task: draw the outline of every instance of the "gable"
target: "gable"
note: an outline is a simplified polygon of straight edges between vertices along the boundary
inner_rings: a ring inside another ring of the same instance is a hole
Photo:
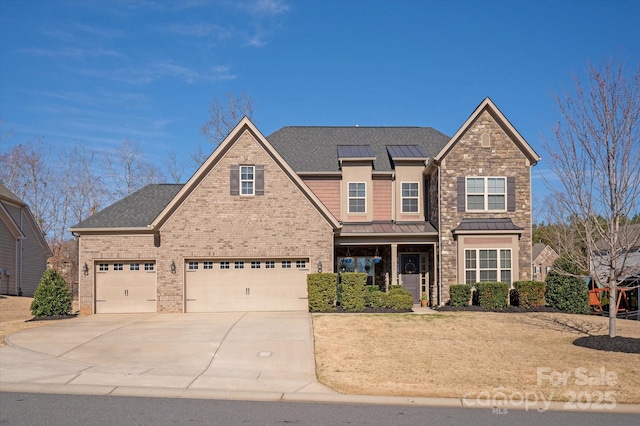
[[[435,162],[440,162],[461,143],[460,149],[464,149],[470,153],[474,150],[483,149],[492,151],[501,150],[500,154],[507,159],[526,158],[528,165],[534,165],[541,159],[538,155],[489,98],[485,99],[476,109],[459,129],[450,140],[434,158]],[[513,147],[504,142],[509,140]]]
[[[221,208],[220,216],[241,215],[248,208],[255,210],[262,208],[265,216],[273,215],[273,211],[269,206],[268,201],[276,199],[283,201],[285,193],[295,193],[299,203],[304,202],[329,225],[335,229],[339,228],[339,223],[320,201],[250,121],[246,116],[238,124],[152,223],[153,228],[160,227],[180,210],[183,202],[192,206],[195,202],[204,209]],[[248,197],[234,194],[234,169],[243,165],[254,166],[263,185],[255,195]],[[298,206],[292,204],[284,214],[293,214]],[[185,205],[185,209],[191,208]]]

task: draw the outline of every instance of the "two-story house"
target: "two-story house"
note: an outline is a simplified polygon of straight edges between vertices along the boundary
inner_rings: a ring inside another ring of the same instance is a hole
[[[451,284],[531,279],[531,167],[540,159],[488,97],[478,106],[452,138],[430,128],[408,127],[285,127],[265,138],[248,118],[243,119],[185,185],[151,185],[109,207],[71,229],[80,239],[80,304],[82,312],[182,312],[240,310],[281,310],[306,309],[306,274],[317,271],[357,271],[369,273],[370,283],[382,286],[403,284],[417,297],[427,291],[434,306],[447,302]]]

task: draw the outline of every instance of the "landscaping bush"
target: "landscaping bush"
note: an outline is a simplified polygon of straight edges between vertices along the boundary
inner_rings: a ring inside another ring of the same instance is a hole
[[[475,284],[478,303],[480,307],[491,310],[504,310],[507,306],[507,301],[509,290],[509,286],[507,283],[499,282],[480,282]]]
[[[465,284],[459,284],[455,285],[451,285],[449,291],[450,289],[450,302],[452,306],[468,306],[471,298],[472,286]]]
[[[366,304],[366,296],[368,292],[366,287],[367,273],[346,272],[341,274],[341,305],[344,310],[350,312],[359,312],[364,311]]]
[[[545,299],[546,285],[544,282],[536,281],[514,281],[515,295],[514,301],[517,306],[527,308],[545,306]]]
[[[387,294],[383,292],[379,290],[370,291],[366,293],[366,298],[365,303],[367,307],[376,308],[382,308],[386,307],[387,301]]]
[[[37,317],[45,317],[67,315],[71,313],[72,305],[71,293],[65,281],[59,273],[55,269],[50,269],[45,271],[34,294],[34,298],[30,306],[31,314]]]
[[[335,303],[337,296],[337,274],[333,273],[312,273],[307,276],[308,297],[309,309],[310,312],[326,312],[335,310]]]
[[[400,287],[400,288],[392,288],[386,296],[386,303],[385,308],[406,311],[411,310],[413,306],[413,297],[410,291]]]
[[[580,278],[581,272],[577,266],[566,260],[561,258],[555,262],[553,270],[547,275],[546,282],[546,302],[552,307],[570,313],[585,314],[589,313],[588,289],[584,280]]]

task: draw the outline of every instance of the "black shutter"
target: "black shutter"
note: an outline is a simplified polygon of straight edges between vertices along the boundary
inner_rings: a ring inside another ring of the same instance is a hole
[[[264,195],[264,165],[256,165],[255,168],[255,195],[257,196]]]
[[[515,180],[515,177],[507,177],[507,212],[515,212],[516,210]]]
[[[458,212],[464,212],[466,204],[465,199],[466,195],[465,186],[465,177],[458,177],[457,180],[457,208]]]
[[[230,168],[230,195],[239,195],[239,166],[237,165],[231,165]]]

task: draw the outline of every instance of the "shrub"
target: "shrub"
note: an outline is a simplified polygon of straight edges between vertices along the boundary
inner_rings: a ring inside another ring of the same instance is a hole
[[[491,310],[502,310],[506,308],[507,304],[507,299],[509,291],[509,286],[507,283],[499,282],[480,282],[475,285],[477,293],[478,303],[480,307]]]
[[[413,306],[413,297],[410,291],[403,288],[392,288],[386,296],[386,307],[390,309],[400,310],[405,311],[411,310]]]
[[[471,298],[472,286],[465,284],[459,284],[455,285],[450,285],[450,302],[452,306],[468,306]]]
[[[570,313],[585,314],[589,313],[588,289],[586,284],[583,279],[575,275],[582,275],[580,269],[570,262],[562,258],[555,261],[554,268],[547,276],[546,281],[546,301],[552,307]]]
[[[44,317],[66,315],[71,313],[72,306],[71,293],[66,283],[60,274],[55,269],[50,269],[45,271],[36,290],[30,309],[32,314],[36,317]]]
[[[365,302],[366,306],[374,308],[382,308],[386,307],[387,301],[387,294],[379,290],[371,291],[366,293],[366,298]]]
[[[337,295],[337,274],[333,273],[312,273],[307,276],[308,300],[310,312],[326,312],[335,310],[335,303]]]
[[[359,312],[364,311],[365,307],[366,294],[369,293],[365,287],[367,278],[367,273],[346,272],[341,274],[341,305],[344,310],[350,312]]]
[[[534,281],[518,281],[514,282],[515,294],[514,303],[521,307],[527,308],[545,306],[545,299],[546,285],[544,282]]]

